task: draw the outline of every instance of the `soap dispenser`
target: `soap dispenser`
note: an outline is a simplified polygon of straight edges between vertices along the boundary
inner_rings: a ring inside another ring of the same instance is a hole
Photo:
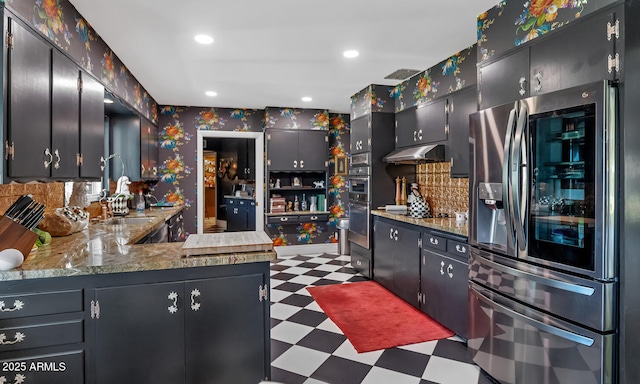
[[[145,209],[145,202],[141,188],[138,192],[139,192],[138,196],[138,200],[136,204],[136,212],[139,213],[144,213]]]

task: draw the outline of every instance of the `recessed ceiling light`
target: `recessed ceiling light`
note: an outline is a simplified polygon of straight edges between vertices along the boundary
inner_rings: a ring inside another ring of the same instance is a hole
[[[300,99],[304,102],[311,102],[312,100],[312,98],[307,96],[303,97]]]
[[[343,52],[343,56],[347,58],[354,58],[358,56],[359,54],[359,52],[355,50],[348,50]]]
[[[104,100],[105,105],[106,104],[110,104],[114,103],[114,101],[110,99],[106,98]]]
[[[217,92],[213,91],[207,91],[204,93],[208,96],[212,96],[210,97],[217,96]]]
[[[196,42],[197,42],[201,44],[210,44],[214,42],[214,40],[211,36],[205,35],[196,35],[195,38]]]

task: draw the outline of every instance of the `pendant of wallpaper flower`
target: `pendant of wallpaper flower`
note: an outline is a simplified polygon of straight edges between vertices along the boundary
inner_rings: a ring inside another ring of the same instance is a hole
[[[91,50],[91,41],[97,40],[85,19],[76,14],[75,17],[75,24],[76,22],[75,30],[80,39],[83,43],[86,51],[87,52],[86,56],[82,56],[80,60],[80,65],[88,71],[92,73],[94,66],[91,60],[91,56],[88,54]]]
[[[66,50],[68,49],[71,43],[71,35],[65,22],[63,10],[59,0],[36,0],[34,8],[36,12],[32,21],[34,26],[37,29],[60,47]]]
[[[552,30],[560,27],[568,21],[555,22],[560,12],[566,12],[575,18],[579,18],[588,0],[533,0],[524,4],[524,9],[521,15],[514,21],[517,27],[515,45],[517,46],[547,33]]]
[[[297,239],[299,243],[304,244],[309,244],[313,243],[313,239],[318,237],[319,235],[323,233],[323,227],[312,222],[308,222],[302,223],[297,227]]]
[[[406,107],[404,103],[404,101],[403,94],[407,86],[407,82],[401,82],[401,83],[394,87],[393,88],[391,95],[394,100],[395,111],[396,113],[401,111],[405,109]]]
[[[159,133],[159,139],[160,147],[164,149],[170,149],[177,153],[179,146],[183,145],[191,140],[191,135],[184,130],[183,124],[179,120],[175,120],[173,124],[169,124],[165,125]]]
[[[210,108],[212,109],[204,110],[199,112],[195,119],[195,126],[197,130],[219,130],[223,129],[224,125],[226,124],[226,120],[220,117],[218,113],[215,108]]]
[[[413,93],[414,97],[414,101],[417,105],[428,101],[434,98],[438,90],[437,88],[439,84],[432,79],[431,74],[431,70],[427,69],[418,80],[414,89]]]
[[[443,76],[450,76],[455,78],[455,85],[450,85],[448,90],[450,93],[457,90],[461,89],[465,84],[465,80],[456,76],[460,73],[460,66],[464,61],[466,57],[459,52],[447,59],[441,66]]]

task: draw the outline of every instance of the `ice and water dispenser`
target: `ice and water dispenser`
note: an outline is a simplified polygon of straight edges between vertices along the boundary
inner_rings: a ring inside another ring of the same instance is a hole
[[[488,244],[507,247],[507,230],[505,212],[503,205],[503,189],[501,183],[479,183],[478,188],[478,202],[476,202],[477,212],[477,238],[478,242]]]

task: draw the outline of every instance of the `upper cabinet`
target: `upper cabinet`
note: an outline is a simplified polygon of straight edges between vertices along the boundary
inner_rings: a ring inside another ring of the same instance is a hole
[[[140,145],[141,179],[153,179],[158,177],[159,148],[158,133],[158,128],[149,121],[141,117],[140,120]]]
[[[448,102],[447,98],[442,98],[427,104],[421,105],[404,110],[396,114],[396,137],[395,135],[396,148],[400,148],[423,144],[441,142],[446,141],[449,133],[447,122]]]
[[[306,130],[284,130],[272,129],[267,131],[267,165],[270,171],[326,171],[328,167],[328,131]]]
[[[535,39],[528,44],[512,50],[507,55],[496,58],[487,58],[478,67],[478,95],[480,110],[522,98],[550,92],[604,79],[615,80],[620,77],[623,63],[622,50],[615,48],[622,46],[623,30],[623,4],[587,16],[583,16],[563,27],[560,33],[552,33]]]
[[[103,117],[103,86],[82,72],[70,59],[12,18],[8,17],[4,20],[7,24],[7,63],[6,68],[7,90],[5,157],[8,177],[14,179],[70,179],[83,178],[96,179],[101,176],[100,159],[103,153],[104,132]]]
[[[110,169],[110,177],[115,180],[124,175],[133,181],[137,181],[158,178],[159,147],[157,127],[144,118],[139,116],[117,101],[108,108],[107,114],[110,137],[109,149],[111,154],[118,154],[122,161],[112,160],[109,165]]]

